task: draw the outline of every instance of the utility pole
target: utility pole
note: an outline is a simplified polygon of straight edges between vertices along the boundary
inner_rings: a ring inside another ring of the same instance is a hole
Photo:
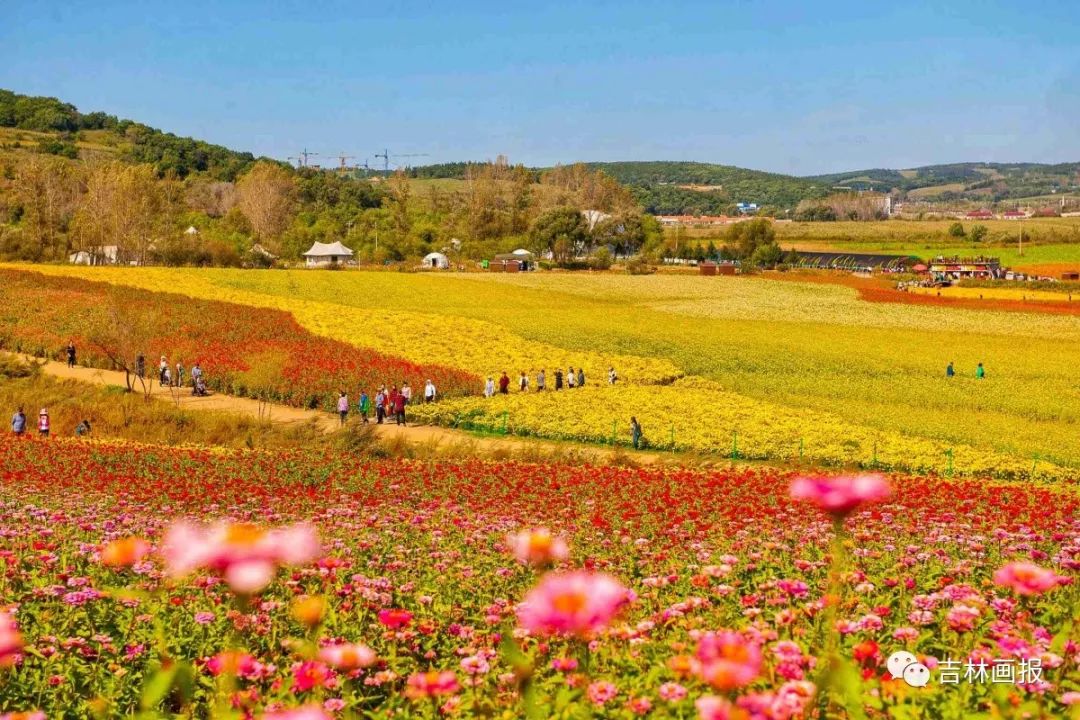
[[[1020,231],[1019,236],[1019,248],[1018,255],[1023,257],[1023,230],[1022,217],[1019,222]]]

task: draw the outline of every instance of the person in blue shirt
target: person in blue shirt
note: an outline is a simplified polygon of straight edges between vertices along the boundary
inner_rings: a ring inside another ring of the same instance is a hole
[[[946,372],[946,377],[954,377],[955,375],[954,365],[952,361],[950,361],[947,367]]]
[[[26,428],[26,417],[22,407],[19,407],[13,416],[11,425],[13,433],[16,435],[24,435]]]
[[[983,363],[979,362],[977,367],[976,374],[976,379],[981,379],[985,378],[985,371]]]

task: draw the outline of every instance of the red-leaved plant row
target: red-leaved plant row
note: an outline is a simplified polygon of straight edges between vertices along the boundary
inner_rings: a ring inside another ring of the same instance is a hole
[[[339,389],[347,391],[354,402],[362,389],[373,395],[379,385],[399,385],[408,381],[418,394],[426,381],[431,378],[441,395],[471,394],[482,386],[478,376],[441,365],[418,364],[393,356],[393,348],[362,348],[310,333],[287,312],[198,299],[71,278],[50,277],[30,272],[0,269],[0,349],[62,360],[69,339],[76,344],[79,364],[112,369],[107,352],[119,347],[145,356],[147,374],[155,374],[161,354],[166,356],[173,370],[178,359],[188,372],[199,362],[210,389],[234,394],[256,396],[298,407],[333,409]],[[124,332],[135,336],[120,343],[114,339]],[[273,371],[248,373],[262,364]],[[134,357],[125,360],[133,367]]]

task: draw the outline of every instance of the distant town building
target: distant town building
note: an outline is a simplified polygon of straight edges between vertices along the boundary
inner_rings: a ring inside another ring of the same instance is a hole
[[[968,212],[965,216],[967,219],[978,220],[990,220],[995,218],[994,213],[988,209],[977,210]]]

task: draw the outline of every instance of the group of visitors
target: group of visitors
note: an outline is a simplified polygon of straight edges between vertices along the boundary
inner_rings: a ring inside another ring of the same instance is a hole
[[[356,407],[362,423],[368,424],[370,412],[374,409],[376,424],[383,424],[391,419],[398,425],[407,427],[406,416],[406,407],[412,404],[413,392],[407,381],[404,381],[400,389],[394,384],[388,392],[385,385],[380,385],[373,399],[365,389],[361,391]],[[337,402],[337,410],[341,426],[346,424],[350,410],[350,402],[346,390],[340,390]],[[436,386],[429,378],[425,383],[423,391],[423,403],[431,403],[436,401],[437,393]]]
[[[23,407],[19,406],[13,416],[11,423],[12,432],[17,436],[22,436],[26,434],[28,421]],[[40,437],[49,437],[51,429],[51,420],[47,408],[41,408],[38,416],[37,429]],[[75,435],[80,436],[90,435],[91,430],[90,420],[84,419],[75,427]]]
[[[179,359],[175,364],[175,371],[171,368],[166,355],[162,355],[159,362],[158,373],[159,384],[163,387],[170,387],[181,388],[185,386],[185,367]],[[196,362],[191,369],[190,375],[192,395],[197,396],[208,396],[204,374],[200,364]],[[136,360],[136,374],[141,378],[145,377],[145,359],[141,353]]]
[[[571,365],[565,374],[558,368],[554,373],[553,390],[559,391],[565,388],[570,389],[585,386],[586,378],[583,368],[579,367],[576,371]],[[486,379],[483,396],[489,399],[497,394],[507,395],[512,381],[504,369],[497,381],[491,375]],[[526,392],[530,391],[531,379],[529,373],[521,370],[517,382],[518,392]],[[546,369],[542,368],[535,375],[535,391],[543,391],[547,389],[547,378]],[[618,376],[615,370],[612,366],[608,372],[608,382],[612,385],[616,384]]]
[[[978,379],[984,379],[986,375],[985,368],[982,362],[978,362],[975,372],[975,377]],[[946,371],[946,377],[955,377],[956,373],[953,361],[950,361],[947,366]]]

